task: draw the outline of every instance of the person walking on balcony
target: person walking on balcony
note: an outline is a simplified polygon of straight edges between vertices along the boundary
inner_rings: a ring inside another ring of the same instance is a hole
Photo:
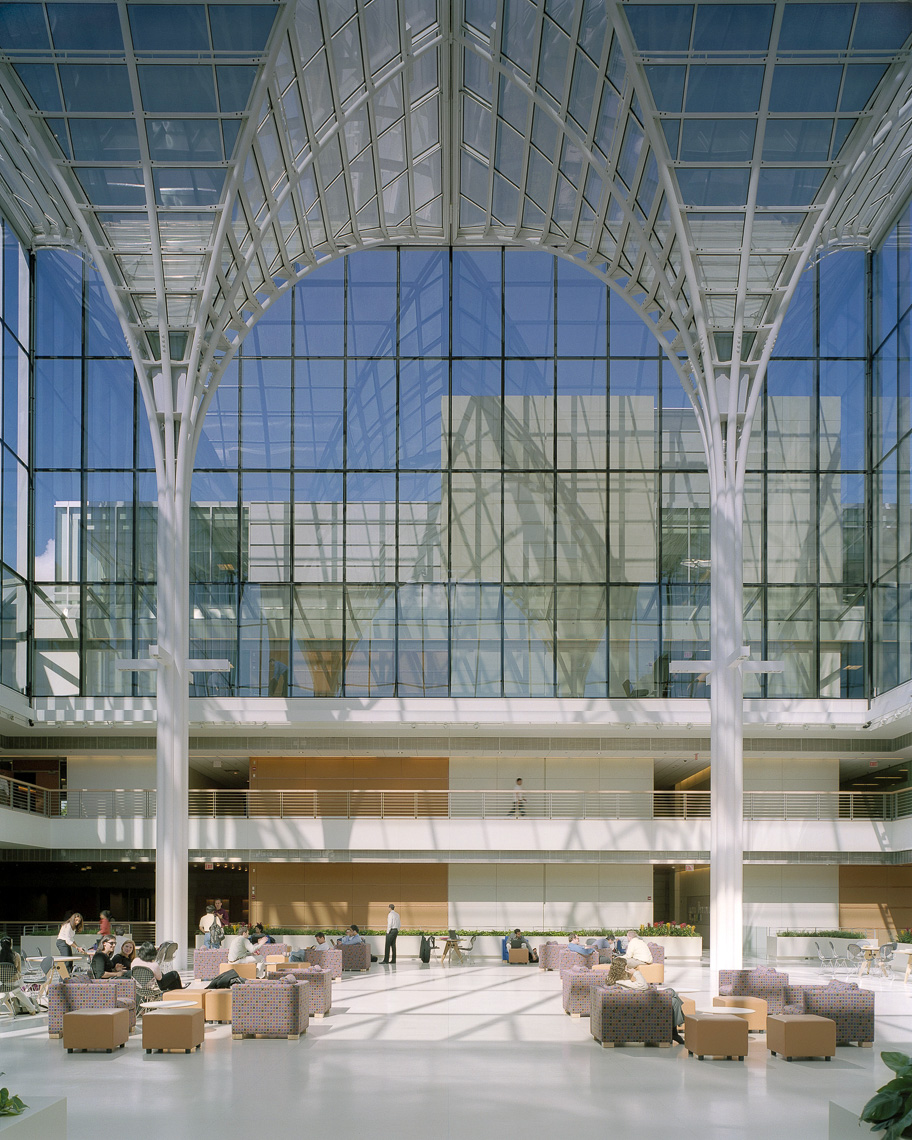
[[[396,944],[401,925],[401,917],[395,908],[395,904],[389,904],[389,912],[387,918],[387,924],[384,959],[382,964],[396,964]]]
[[[513,790],[513,805],[509,813],[515,817],[525,816],[525,808],[526,800],[523,791],[523,783],[521,778],[517,778]]]

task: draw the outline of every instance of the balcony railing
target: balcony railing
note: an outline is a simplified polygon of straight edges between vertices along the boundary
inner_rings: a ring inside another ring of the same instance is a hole
[[[706,791],[621,791],[527,790],[518,806],[512,790],[294,790],[192,789],[189,793],[190,818],[256,818],[503,819],[709,819],[711,794]],[[817,820],[853,820],[883,821],[912,816],[912,789],[895,792],[785,792],[751,791],[744,794],[744,819],[750,821]],[[0,776],[0,806],[48,818],[155,818],[157,793],[150,789],[52,790]]]

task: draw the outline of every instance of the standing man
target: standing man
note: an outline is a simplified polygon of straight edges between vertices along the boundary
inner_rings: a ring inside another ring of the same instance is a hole
[[[525,816],[525,798],[523,794],[523,784],[521,778],[517,778],[513,790],[514,801],[512,810],[510,814],[516,817]]]
[[[395,904],[389,904],[389,912],[387,918],[387,928],[383,964],[396,964],[396,944],[399,931],[401,927],[401,917],[395,908]]]
[[[215,913],[223,927],[229,924],[229,918],[228,911],[223,906],[221,898],[217,898],[214,903]]]

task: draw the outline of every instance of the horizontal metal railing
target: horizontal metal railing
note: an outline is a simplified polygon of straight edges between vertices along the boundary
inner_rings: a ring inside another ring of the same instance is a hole
[[[314,790],[190,789],[189,816],[197,818],[276,818],[491,819],[520,817],[531,819],[678,819],[709,819],[711,798],[709,791],[621,791],[525,790],[518,805],[513,790],[465,790],[461,789],[369,790],[322,789]],[[895,792],[800,792],[749,791],[744,794],[744,819],[750,821],[814,820],[889,820],[912,816],[912,789]],[[151,789],[100,789],[63,791],[43,788],[7,777],[0,777],[0,806],[48,818],[155,818],[157,793]]]

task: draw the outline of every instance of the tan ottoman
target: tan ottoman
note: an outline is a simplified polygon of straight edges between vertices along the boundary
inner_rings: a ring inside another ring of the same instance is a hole
[[[66,1012],[63,1017],[63,1043],[68,1053],[78,1050],[86,1051],[101,1050],[111,1053],[116,1047],[123,1048],[129,1037],[130,1029],[130,1020],[129,1011],[125,1008],[104,1008],[102,1009],[86,1009]]]
[[[205,989],[179,989],[165,992],[162,996],[165,1001],[195,1001],[198,1007],[203,1010]]]
[[[289,964],[289,960],[287,956],[281,955],[266,955],[266,974],[271,975],[278,972],[276,967]]]
[[[664,983],[664,963],[651,963],[642,965],[638,969],[639,974],[649,983],[660,984]]]
[[[767,1043],[770,1053],[784,1056],[789,1062],[795,1057],[824,1057],[827,1062],[835,1055],[836,1043],[836,1023],[831,1019],[813,1015],[792,1015],[778,1014],[769,1016],[767,1020]]]
[[[231,989],[209,990],[204,992],[204,1012],[206,1021],[225,1023],[230,1023],[232,1019],[232,993]]]
[[[239,976],[249,980],[256,980],[257,974],[256,975],[257,964],[253,962],[247,962],[227,963],[221,963],[218,973],[226,972],[229,970],[235,970]]]
[[[734,1015],[741,1017],[747,1022],[749,1032],[762,1032],[766,1030],[767,1024],[767,1003],[765,999],[747,996],[717,996],[712,999],[715,1007],[748,1007],[751,1012],[739,1012]]]
[[[142,1044],[148,1054],[156,1050],[176,1050],[188,1053],[199,1048],[204,1038],[204,1017],[202,1009],[197,1008],[163,1009],[148,1010],[143,1017]]]
[[[509,948],[508,952],[509,960],[509,964],[529,964],[529,950],[525,946],[517,949]]]
[[[696,1054],[701,1061],[707,1056],[743,1060],[748,1051],[748,1031],[747,1022],[741,1017],[731,1014],[708,1014],[696,1012],[685,1017],[685,1044],[689,1055]]]
[[[692,1015],[696,1012],[695,1001],[692,999],[684,997],[680,997],[682,1008],[682,1023],[687,1016]]]

